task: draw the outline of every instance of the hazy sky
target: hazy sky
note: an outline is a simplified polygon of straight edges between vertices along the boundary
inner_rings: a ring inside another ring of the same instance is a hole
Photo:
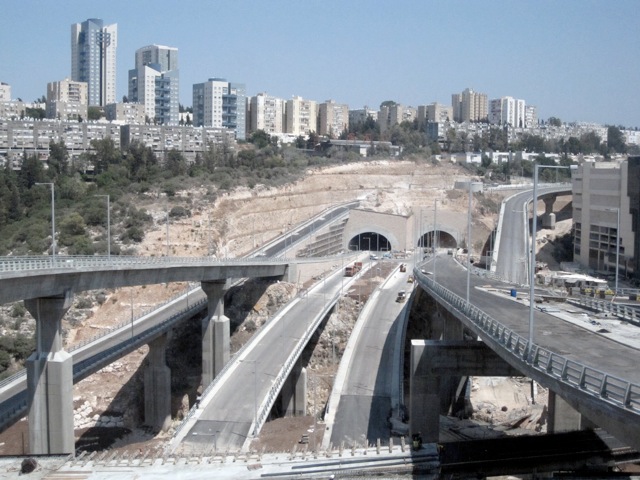
[[[330,99],[354,109],[366,106],[377,109],[382,101],[391,100],[414,107],[436,101],[450,105],[452,93],[458,93],[468,87],[488,95],[489,99],[512,95],[538,107],[538,118],[558,117],[565,121],[582,121],[640,127],[640,0],[533,0],[529,1],[419,0],[227,0],[107,0],[2,0],[0,23],[0,81],[11,84],[13,97],[31,101],[46,93],[46,83],[70,76],[70,25],[91,18],[102,18],[106,24],[118,23],[118,99],[127,94],[127,74],[133,66],[135,49],[153,43],[179,48],[181,104],[192,105],[192,85],[216,76],[246,85],[248,96],[263,92],[287,99],[295,95],[321,102]]]

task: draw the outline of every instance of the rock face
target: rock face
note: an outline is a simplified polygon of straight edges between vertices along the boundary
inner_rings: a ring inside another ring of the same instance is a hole
[[[124,427],[124,419],[123,415],[101,415],[94,412],[94,406],[91,405],[89,401],[85,400],[79,407],[74,409],[74,428],[79,430],[96,427],[103,427],[107,428]]]

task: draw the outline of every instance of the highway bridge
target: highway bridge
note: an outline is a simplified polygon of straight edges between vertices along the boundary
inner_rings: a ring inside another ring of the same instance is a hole
[[[488,283],[487,278],[472,277],[473,288],[470,301],[462,300],[465,270],[448,255],[438,255],[434,261],[433,275],[424,274],[419,266],[415,271],[421,289],[430,295],[461,323],[463,329],[477,335],[509,365],[562,395],[573,406],[595,422],[636,447],[632,440],[640,437],[637,433],[638,389],[639,379],[630,370],[638,351],[634,349],[622,352],[614,346],[602,347],[607,341],[563,325],[554,318],[547,318],[541,313],[536,314],[536,324],[545,339],[530,346],[525,340],[527,327],[520,306],[509,299],[492,296],[478,287]],[[220,378],[234,378],[230,385],[236,384],[236,376],[241,379],[237,384],[249,389],[244,395],[245,404],[235,406],[243,417],[223,425],[224,419],[208,413],[191,419],[192,425],[183,427],[180,434],[185,441],[196,443],[206,438],[233,446],[246,445],[248,435],[255,432],[263,420],[258,417],[269,409],[275,392],[285,383],[287,357],[273,354],[275,344],[287,342],[295,352],[303,338],[335,299],[339,282],[328,278],[306,301],[313,300],[313,307],[304,313],[315,312],[316,316],[305,325],[304,331],[298,332],[289,339],[277,330],[287,331],[292,323],[273,323],[264,335],[256,338],[234,365],[230,362],[224,372],[217,372]],[[401,307],[399,312],[390,311],[377,317],[384,319],[382,331],[389,334],[381,341],[397,349],[402,337],[401,325],[406,322],[407,308]],[[364,400],[370,404],[369,412],[379,412],[401,400],[391,387],[381,402],[372,397]],[[368,440],[378,437],[375,426],[371,431],[358,427],[348,427],[352,434],[362,434]],[[359,407],[358,393],[350,393],[346,387],[342,407],[348,405],[347,397],[351,395],[355,401],[350,411],[367,411]],[[376,385],[401,383],[386,374],[377,374]],[[392,360],[389,367],[381,368],[384,372],[399,372],[399,360]],[[510,211],[520,214],[523,224],[526,220],[521,207],[514,206]],[[265,366],[279,363],[281,367],[270,374]],[[579,345],[575,352],[567,353],[567,344]],[[377,414],[364,416],[361,422],[368,424]],[[397,285],[392,280],[388,282],[388,290],[393,292]],[[514,251],[516,247],[506,247],[506,239],[500,248]],[[353,377],[364,378],[374,368]],[[225,435],[239,437],[234,441],[224,440]],[[221,391],[225,382],[217,380],[217,389]],[[524,355],[531,346],[535,356]],[[230,423],[243,424],[242,428],[229,427]],[[372,384],[370,379],[362,382],[363,386]],[[275,261],[271,265],[281,265],[287,262]],[[346,370],[356,369],[354,363]],[[601,424],[609,418],[611,423]],[[521,225],[523,233],[527,225]],[[517,241],[521,246],[527,242]],[[381,340],[374,340],[378,346]]]
[[[170,408],[170,373],[164,364],[165,335],[176,323],[208,309],[209,314],[203,323],[203,384],[208,385],[229,361],[229,323],[223,312],[224,291],[234,279],[253,277],[286,279],[295,282],[300,280],[306,265],[321,263],[332,265],[343,262],[344,258],[300,259],[293,262],[285,258],[287,249],[324,226],[340,221],[357,202],[329,209],[256,252],[252,258],[238,259],[139,257],[7,257],[0,260],[0,301],[4,303],[22,299],[36,321],[36,353],[29,358],[28,369],[0,383],[0,426],[4,428],[21,417],[30,403],[30,446],[32,453],[56,453],[73,451],[73,438],[72,384],[146,343],[150,345],[151,383],[164,392],[150,391],[146,395],[145,422],[159,428],[167,426]],[[200,281],[201,286],[162,306],[158,310],[76,349],[70,354],[62,348],[61,319],[70,306],[74,292],[96,289],[169,282],[167,281]],[[273,258],[279,252],[283,256]]]

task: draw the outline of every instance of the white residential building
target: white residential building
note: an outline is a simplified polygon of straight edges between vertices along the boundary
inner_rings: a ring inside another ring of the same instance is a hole
[[[370,116],[376,122],[378,118],[378,111],[370,109],[368,106],[365,106],[361,109],[349,110],[349,124],[351,125],[359,123],[364,123]]]
[[[327,136],[331,138],[338,138],[342,132],[349,129],[349,110],[347,104],[338,104],[333,100],[328,100],[318,105],[318,131],[319,135]]]
[[[177,48],[158,45],[150,45],[138,49],[135,54],[135,68],[129,71],[129,101],[144,104],[145,112],[150,121],[165,125],[179,125],[179,81],[178,52]]]
[[[263,130],[270,134],[279,134],[284,133],[285,119],[285,107],[286,103],[284,99],[268,95],[265,93],[260,93],[255,96],[251,97],[249,106],[250,118],[250,132],[254,132],[258,130]]]
[[[394,103],[394,104],[381,105],[380,110],[378,116],[378,120],[380,128],[380,132],[383,133],[387,132],[394,125],[402,123],[404,119],[404,112],[405,108],[403,105]]]
[[[79,82],[71,80],[67,78],[61,81],[51,82],[47,84],[47,95],[46,110],[47,118],[62,120],[78,120],[82,119],[87,120],[88,104],[88,84],[85,82]]]
[[[211,78],[206,82],[193,85],[193,122],[194,126],[215,127],[223,127],[234,131],[237,140],[246,140],[246,119],[247,105],[246,88],[244,84],[228,82],[225,78]]]
[[[5,101],[10,101],[11,99],[11,87],[8,83],[0,82],[0,101],[4,102]]]
[[[296,136],[307,136],[309,133],[318,131],[317,118],[317,101],[304,99],[299,96],[295,96],[286,102],[286,133],[292,134]]]
[[[426,123],[441,123],[448,122],[453,120],[453,109],[452,107],[435,102],[428,105],[419,106],[417,110],[417,116],[419,124],[423,125]]]
[[[113,122],[121,124],[144,124],[146,119],[146,114],[144,105],[137,103],[115,103],[111,104],[108,104],[105,109],[105,113],[107,120]]]
[[[483,93],[475,92],[471,89],[467,88],[461,94],[452,94],[452,105],[454,121],[459,122],[475,122],[488,120],[488,104],[487,95]]]
[[[488,119],[491,124],[500,126],[507,125],[517,128],[524,128],[526,124],[526,119],[525,100],[517,99],[508,96],[492,100],[490,102]]]

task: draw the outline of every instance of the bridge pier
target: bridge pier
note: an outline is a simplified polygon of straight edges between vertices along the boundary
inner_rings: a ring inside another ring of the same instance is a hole
[[[202,289],[207,296],[208,302],[208,313],[202,323],[202,385],[204,389],[214,380],[216,376],[230,359],[230,323],[229,318],[224,315],[224,297],[226,290],[225,285],[226,281],[214,282],[203,282],[201,284]]]
[[[597,428],[595,424],[582,415],[570,405],[560,396],[551,390],[548,391],[548,416],[547,433],[556,433]]]
[[[25,306],[36,321],[36,350],[26,361],[27,378],[27,388],[29,403],[29,453],[34,454],[67,454],[75,452],[73,401],[73,360],[71,355],[62,348],[61,320],[72,304],[73,295],[70,290],[61,295],[52,297],[44,297],[24,300]]]
[[[424,443],[436,443],[439,439],[439,418],[441,414],[446,414],[449,407],[450,389],[447,377],[474,376],[515,376],[521,374],[480,341],[449,341],[411,340],[410,396],[409,400],[410,434],[421,433]],[[463,394],[462,389],[458,394]]]
[[[553,212],[553,206],[555,202],[556,198],[554,197],[546,197],[543,199],[545,206],[545,212],[542,217],[542,228],[555,229],[555,215]]]
[[[166,347],[169,337],[169,333],[165,333],[155,339],[148,344],[149,351],[146,357],[147,363],[144,374],[144,412],[145,424],[154,428],[166,431],[170,424],[171,418],[171,370],[166,364]]]
[[[288,378],[283,385],[282,392],[282,409],[285,417],[292,416],[304,416],[306,412],[307,375],[306,369],[297,362],[294,368]]]

